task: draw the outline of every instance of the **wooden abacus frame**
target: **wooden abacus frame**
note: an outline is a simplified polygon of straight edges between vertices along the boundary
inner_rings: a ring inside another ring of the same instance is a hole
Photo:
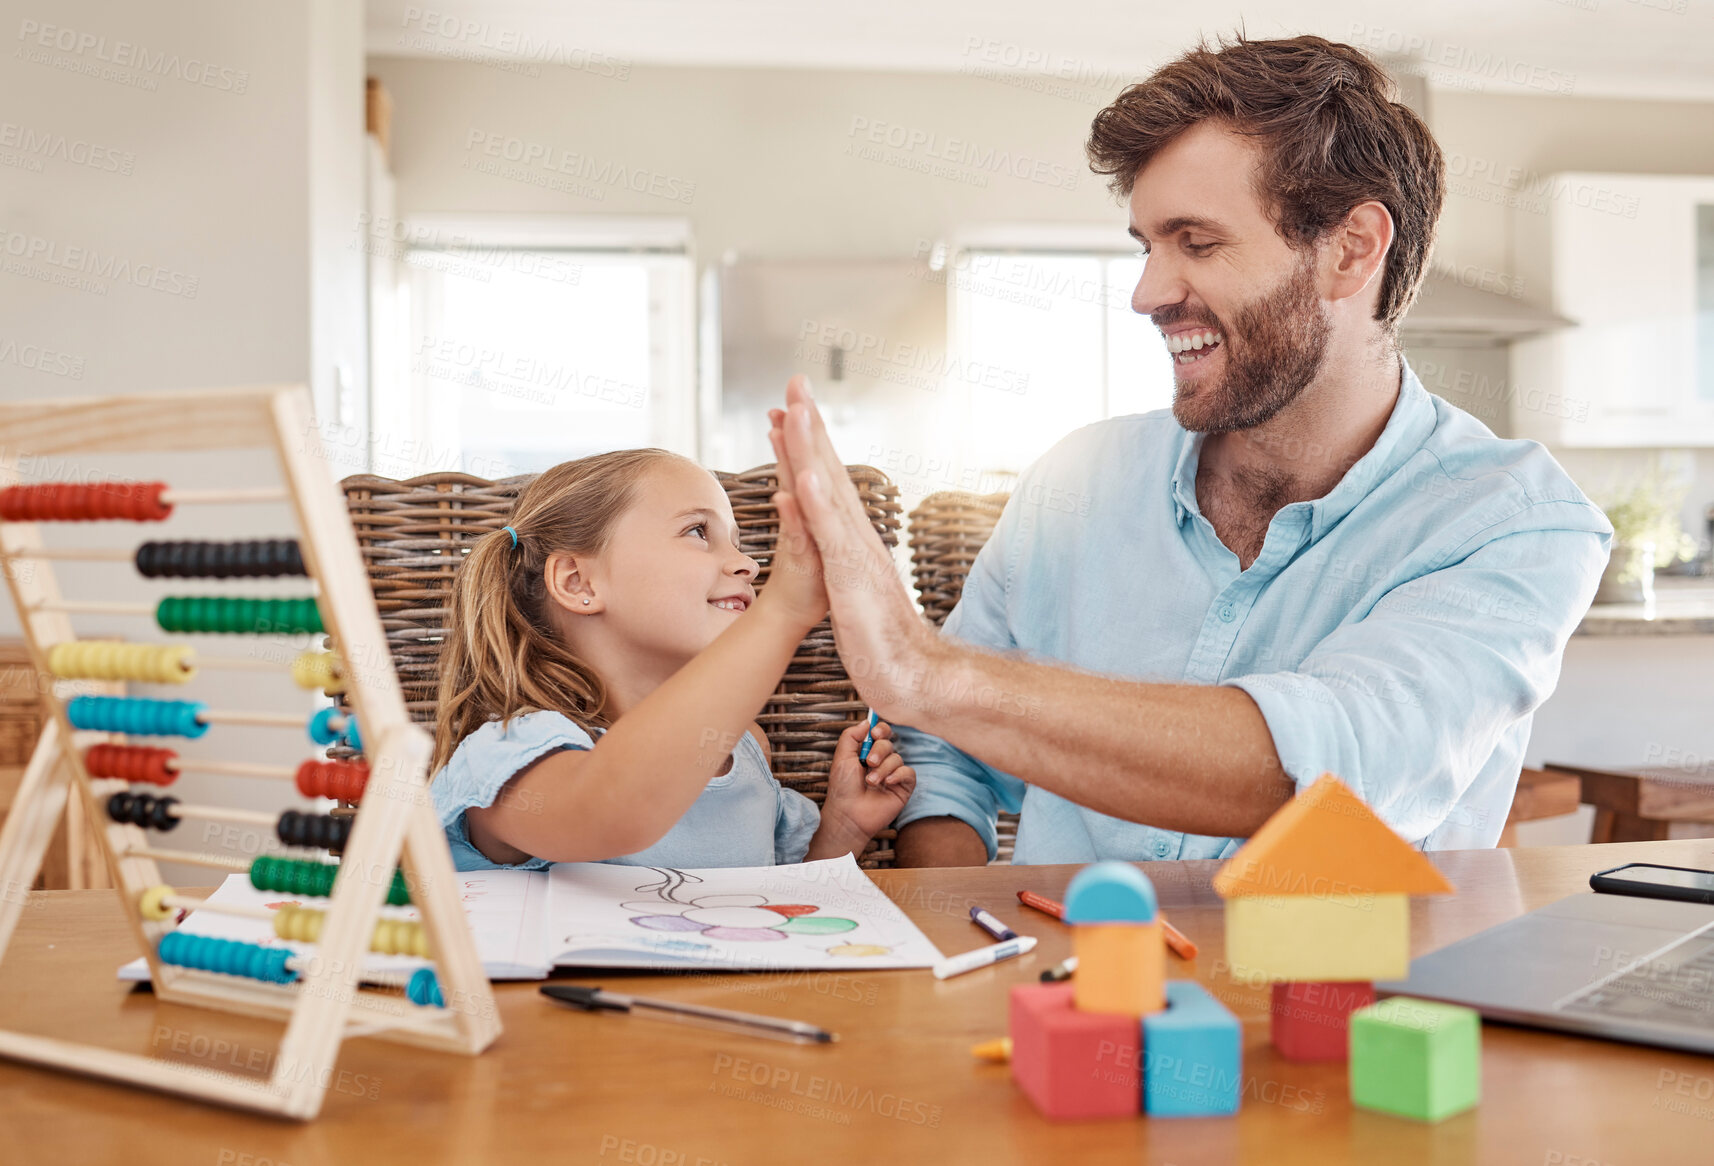
[[[0,835],[0,958],[4,957],[56,827],[73,796],[100,830],[101,849],[160,999],[287,1022],[270,1078],[253,1078],[35,1035],[0,1030],[0,1056],[295,1119],[317,1116],[344,1037],[367,1034],[420,1047],[474,1055],[487,1047],[501,1031],[492,995],[465,917],[449,850],[426,792],[430,738],[409,720],[347,510],[327,468],[307,388],[287,386],[0,404],[0,488],[20,484],[20,456],[270,448],[277,456],[324,626],[342,662],[350,699],[361,721],[371,776],[340,865],[314,959],[294,984],[277,984],[165,964],[155,946],[171,925],[146,921],[138,908],[142,892],[163,882],[154,860],[126,854],[145,846],[141,827],[108,821],[98,804],[78,746],[110,736],[73,731],[63,700],[46,684],[48,718]],[[401,864],[425,931],[446,1006],[421,1006],[395,995],[360,990],[358,978],[387,887]],[[48,677],[48,647],[75,638],[58,589],[35,522],[0,522],[0,555],[34,667]],[[34,570],[18,572],[13,556],[30,557]]]

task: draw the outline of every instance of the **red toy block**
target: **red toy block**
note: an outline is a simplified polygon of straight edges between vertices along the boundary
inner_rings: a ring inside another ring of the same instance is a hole
[[[1346,1061],[1348,1057],[1348,1037],[1349,1019],[1352,1013],[1375,1002],[1374,984],[1366,981],[1320,981],[1316,982],[1277,982],[1272,987],[1271,1028],[1272,1043],[1282,1056],[1291,1061]]]
[[[1070,983],[1016,985],[1010,992],[1011,1073],[1015,1081],[1045,1117],[1056,1120],[1136,1116],[1142,1109],[1142,1032],[1138,1019],[1120,1014],[1077,1011],[1074,1006],[1074,989]]]

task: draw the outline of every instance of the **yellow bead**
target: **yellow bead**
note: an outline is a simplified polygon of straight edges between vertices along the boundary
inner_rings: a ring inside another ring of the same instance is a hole
[[[161,922],[171,919],[175,913],[175,909],[165,905],[163,899],[174,894],[174,888],[166,885],[157,885],[144,891],[139,899],[138,907],[140,913],[146,921]]]

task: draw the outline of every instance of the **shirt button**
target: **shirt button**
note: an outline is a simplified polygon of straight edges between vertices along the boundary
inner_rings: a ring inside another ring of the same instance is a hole
[[[1156,854],[1163,856],[1167,854],[1170,848],[1168,841],[1165,839],[1157,839],[1154,846]]]
[[[1218,613],[1220,619],[1224,622],[1229,623],[1233,621],[1235,617],[1235,609],[1229,604],[1222,607]]]

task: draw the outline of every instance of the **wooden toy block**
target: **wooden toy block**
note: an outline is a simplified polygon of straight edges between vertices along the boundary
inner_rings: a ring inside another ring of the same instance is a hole
[[[1011,1071],[1014,1080],[1046,1118],[1064,1120],[1135,1116],[1141,1109],[1142,1033],[1137,1019],[1126,1015],[1088,1012],[1075,1009],[1071,984],[1023,984],[1011,989],[1010,1003]]]
[[[1228,901],[1226,913],[1226,957],[1236,975],[1247,980],[1301,981],[1405,979],[1409,969],[1408,901],[1402,893],[1367,896],[1245,896]]]
[[[1236,1016],[1195,981],[1173,980],[1166,985],[1166,1008],[1142,1019],[1144,1047],[1144,1109],[1150,1117],[1230,1115],[1238,1110],[1241,1090],[1241,1028]]]
[[[1337,777],[1326,774],[1274,814],[1217,873],[1212,886],[1224,899],[1255,895],[1306,896],[1381,894],[1418,895],[1452,893],[1454,888],[1423,854],[1401,838]]]
[[[1066,892],[1063,920],[1068,925],[1088,923],[1129,923],[1144,924],[1154,922],[1158,915],[1157,897],[1151,881],[1135,865],[1110,861],[1093,864],[1082,869],[1072,880]]]
[[[1126,923],[1080,924],[1073,928],[1073,951],[1079,961],[1073,983],[1075,1006],[1083,1012],[1118,1013],[1138,1018],[1165,1008],[1165,945],[1159,921],[1147,924]]]
[[[1286,1059],[1300,1062],[1343,1061],[1348,1058],[1350,1014],[1375,1002],[1375,991],[1372,982],[1320,981],[1316,982],[1277,982],[1272,987],[1271,1036],[1273,1045]]]
[[[1396,996],[1354,1012],[1350,1020],[1350,1087],[1352,1103],[1360,1107],[1434,1123],[1478,1104],[1480,1096],[1481,1027],[1478,1014],[1472,1008]]]

